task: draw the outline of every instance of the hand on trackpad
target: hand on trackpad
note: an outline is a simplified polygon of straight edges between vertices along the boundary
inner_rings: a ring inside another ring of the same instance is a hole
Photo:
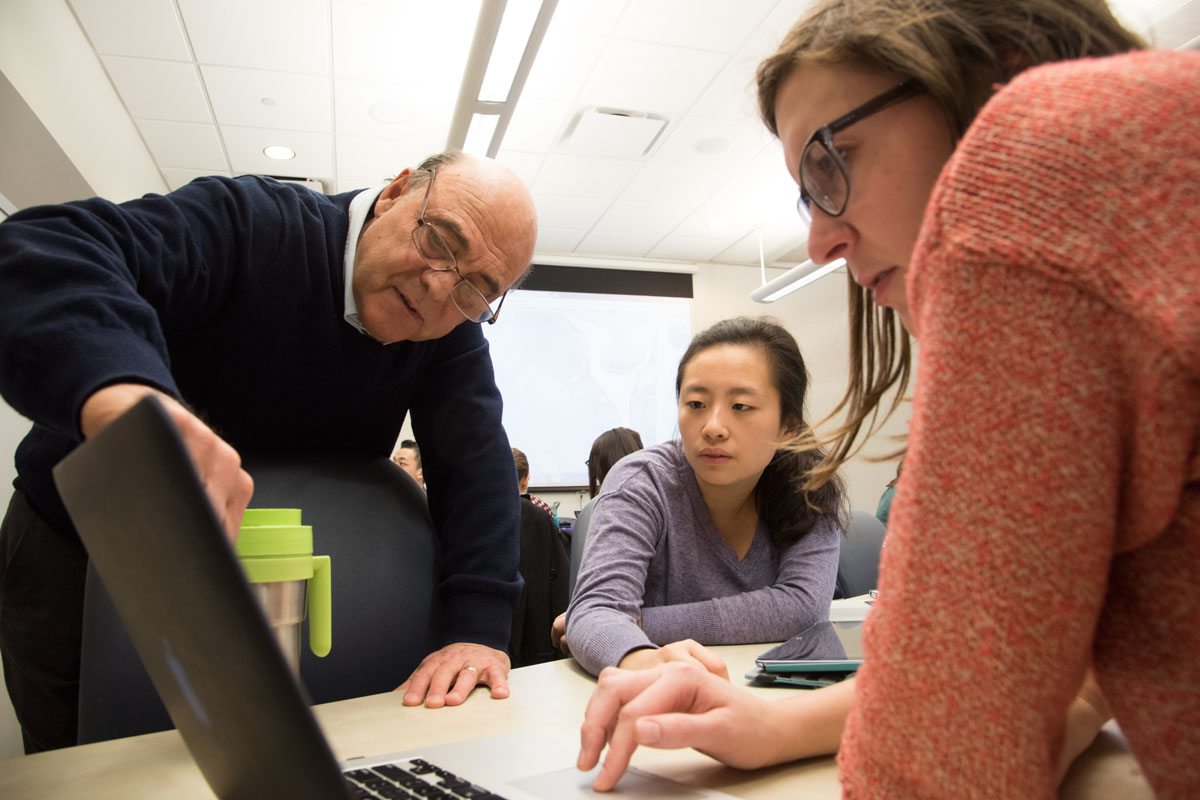
[[[592,785],[597,769],[584,773],[571,767],[509,782],[514,786],[544,800],[575,800],[579,798],[647,798],[675,800],[700,800],[710,796],[706,792],[657,776],[631,768],[621,777],[620,781],[612,791],[603,793],[594,791]]]

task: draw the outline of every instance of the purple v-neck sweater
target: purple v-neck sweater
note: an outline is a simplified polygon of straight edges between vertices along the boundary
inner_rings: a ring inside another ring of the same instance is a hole
[[[607,475],[591,515],[584,555],[568,613],[567,636],[574,656],[591,674],[618,663],[630,651],[690,638],[707,645],[781,641],[827,617],[835,583],[840,544],[837,522],[823,519],[791,546],[781,550],[775,546],[761,520],[749,549],[741,562],[716,529],[678,440],[640,450],[621,460]]]

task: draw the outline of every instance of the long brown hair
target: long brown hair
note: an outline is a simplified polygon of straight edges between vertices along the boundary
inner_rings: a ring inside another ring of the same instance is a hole
[[[1103,0],[822,0],[793,26],[775,53],[760,64],[757,71],[758,107],[766,127],[778,136],[775,108],[779,87],[805,63],[848,64],[889,72],[901,79],[914,79],[940,108],[956,140],[965,133],[994,84],[1006,82],[1022,69],[1044,63],[1144,49],[1145,42],[1119,24]],[[844,416],[825,439],[808,431],[792,444],[801,451],[827,445],[829,454],[811,470],[806,489],[811,490],[834,478],[841,465],[854,456],[904,401],[911,374],[910,339],[893,310],[875,308],[866,291],[850,278],[850,380],[844,397],[818,427]],[[899,456],[904,448],[883,458]]]

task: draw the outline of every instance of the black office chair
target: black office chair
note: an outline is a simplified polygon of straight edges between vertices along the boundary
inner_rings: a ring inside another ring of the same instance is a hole
[[[859,596],[877,588],[880,554],[887,528],[873,515],[866,511],[854,510],[850,514],[846,535],[842,538],[834,599]]]
[[[387,459],[338,454],[310,455],[242,452],[243,462],[256,482],[251,507],[302,508],[303,523],[313,527],[315,553],[329,555],[332,563],[332,651],[322,659],[309,652],[306,627],[302,626],[301,677],[314,704],[391,691],[436,647],[441,608],[437,593],[440,551],[423,491],[409,475]],[[79,743],[87,743],[173,727],[99,581],[89,570],[85,601],[80,688]]]
[[[524,497],[520,499],[521,511],[520,548],[520,571],[525,583],[514,613],[508,651],[513,668],[542,663],[564,657],[552,644],[551,627],[555,618],[566,610],[568,603],[568,555],[558,529],[550,515]]]

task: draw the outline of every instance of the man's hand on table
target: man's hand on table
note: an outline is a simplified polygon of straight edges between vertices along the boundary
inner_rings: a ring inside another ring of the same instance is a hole
[[[80,427],[84,437],[91,437],[146,396],[153,395],[161,402],[179,431],[209,497],[231,543],[237,540],[244,512],[253,493],[253,480],[241,467],[240,457],[234,449],[173,397],[146,385],[122,383],[109,385],[98,390],[86,399],[80,413]]]
[[[445,705],[454,706],[462,704],[477,684],[484,684],[490,687],[491,698],[501,699],[509,697],[507,678],[511,663],[506,653],[483,645],[470,643],[453,643],[427,656],[407,680],[395,690],[403,693],[403,705],[414,706],[423,703],[429,708],[439,708]]]

